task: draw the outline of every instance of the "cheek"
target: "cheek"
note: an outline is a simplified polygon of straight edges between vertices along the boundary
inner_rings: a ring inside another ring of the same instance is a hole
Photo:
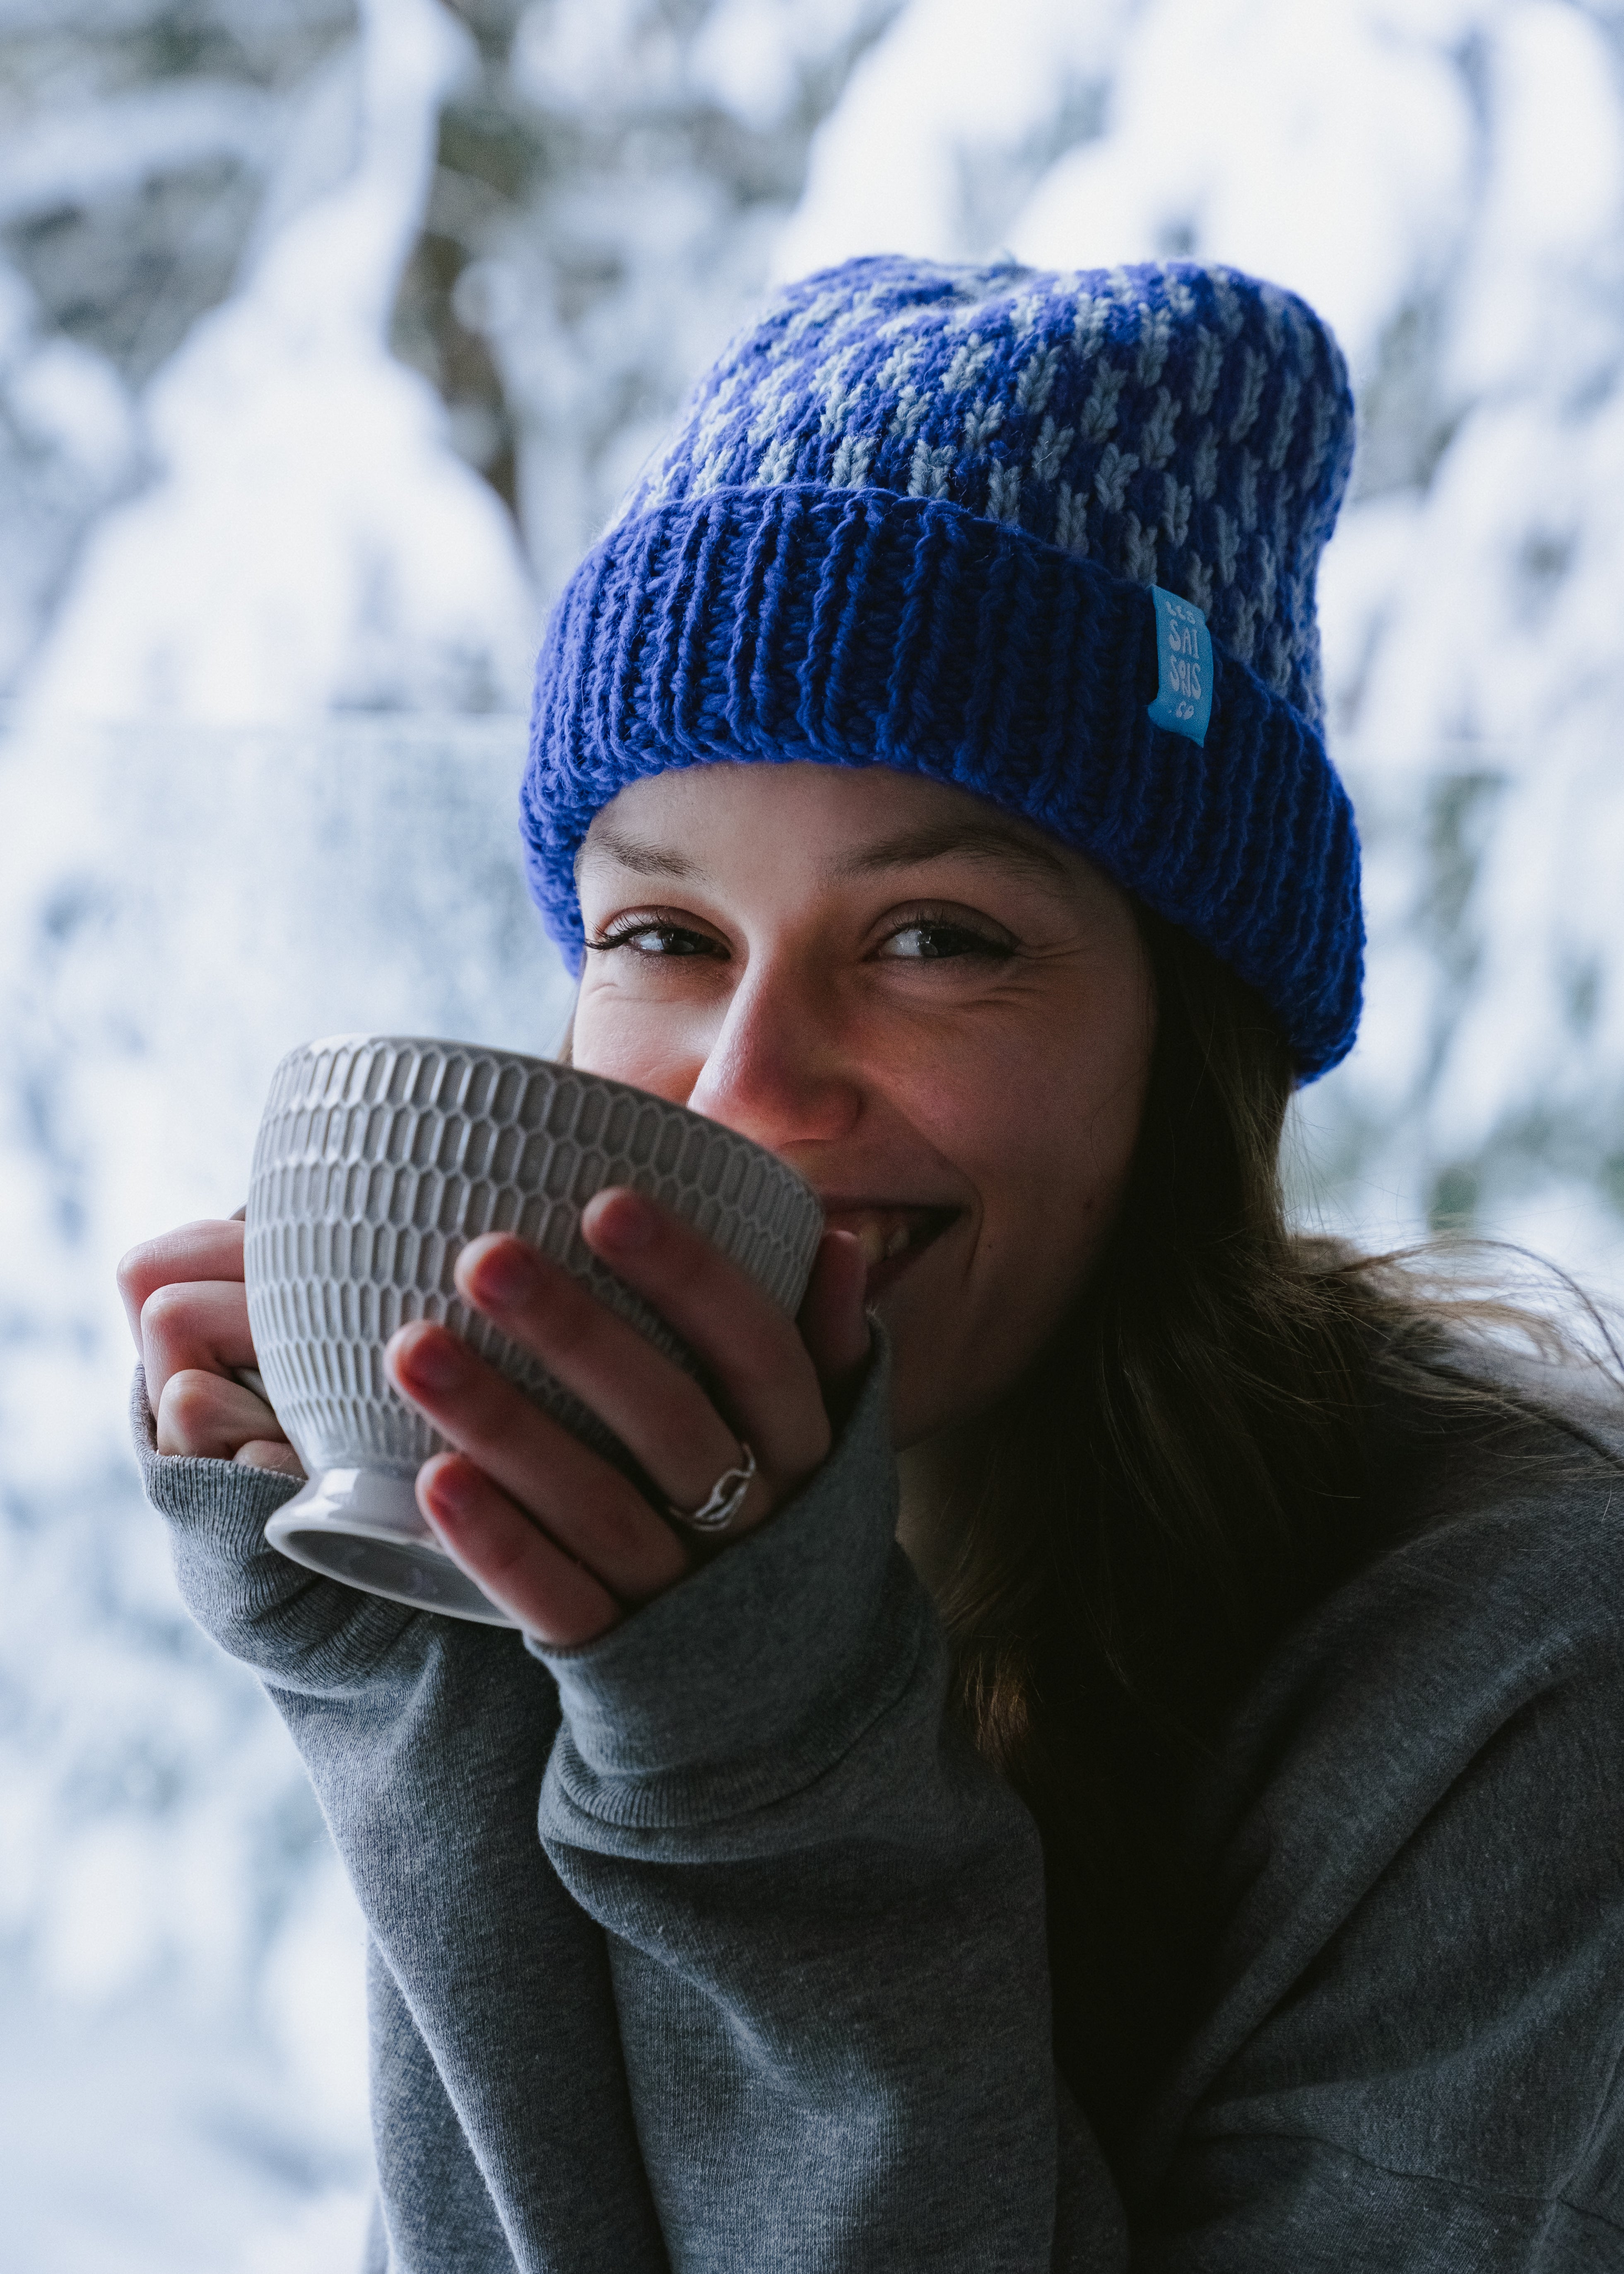
[[[1074,1006],[1061,1005],[1015,1030],[989,1028],[985,1036],[959,1035],[956,1049],[936,1058],[910,1087],[909,1117],[977,1188],[987,1239],[1001,1252],[1013,1238],[1030,1264],[1057,1248],[1071,1253],[1113,1209],[1132,1159],[1140,1118],[1149,1058],[1147,1019],[1136,1005],[1091,1019]]]
[[[957,1253],[945,1242],[934,1272],[928,1255],[883,1308],[895,1341],[897,1441],[903,1445],[989,1407],[1024,1373],[1068,1311],[1111,1229],[1137,1141],[1150,1056],[1147,1020],[1089,1035],[1082,1046],[1054,1047],[1055,1038],[1076,1032],[1063,1022],[1015,1052],[993,1051],[974,1068],[962,1052],[954,1062],[954,1079],[921,1090],[913,1105],[915,1124],[974,1186],[980,1206],[973,1242]]]
[[[572,1061],[583,1071],[628,1082],[676,1103],[686,1103],[704,1061],[709,1035],[698,1033],[695,1021],[672,1005],[639,1000],[609,984],[593,982],[590,966],[577,1001],[572,1026]]]

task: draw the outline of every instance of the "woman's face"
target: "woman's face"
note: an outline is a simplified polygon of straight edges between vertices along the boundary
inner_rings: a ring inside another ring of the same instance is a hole
[[[903,1447],[975,1417],[1015,1381],[1059,1321],[1109,1231],[1139,1124],[1155,1020],[1147,962],[1127,896],[1086,860],[970,794],[888,770],[800,764],[708,764],[660,774],[627,788],[593,821],[578,867],[589,948],[574,1028],[574,1062],[680,1102],[756,1141],[792,1163],[823,1197],[831,1226],[856,1233],[869,1261],[868,1292],[894,1338],[896,1442]]]

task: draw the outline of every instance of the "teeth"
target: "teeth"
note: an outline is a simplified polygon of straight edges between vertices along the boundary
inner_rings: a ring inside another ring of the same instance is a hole
[[[868,1266],[873,1268],[883,1261],[889,1250],[885,1236],[877,1222],[870,1218],[853,1227],[855,1235]]]
[[[899,1255],[908,1248],[913,1240],[913,1225],[907,1221],[896,1222],[876,1214],[853,1223],[848,1227],[857,1239],[867,1266],[871,1269],[885,1261]]]

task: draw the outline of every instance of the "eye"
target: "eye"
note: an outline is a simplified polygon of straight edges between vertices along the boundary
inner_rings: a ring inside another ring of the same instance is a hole
[[[625,948],[641,956],[665,959],[705,957],[725,960],[726,952],[722,943],[707,934],[673,922],[644,917],[625,920],[619,925],[606,928],[601,937],[586,942],[589,952],[602,953]]]
[[[955,919],[915,915],[883,939],[876,953],[882,960],[978,960],[983,961],[1005,961],[1013,952],[1013,945],[1008,938]]]

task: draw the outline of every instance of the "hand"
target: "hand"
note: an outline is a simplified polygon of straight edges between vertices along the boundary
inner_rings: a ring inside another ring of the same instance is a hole
[[[117,1282],[144,1371],[159,1452],[216,1457],[301,1477],[304,1472],[268,1404],[235,1378],[237,1367],[258,1367],[248,1318],[244,1266],[244,1226],[240,1219],[194,1222],[130,1250],[118,1265]]]
[[[633,1454],[660,1496],[679,1509],[698,1506],[748,1442],[758,1472],[728,1540],[758,1524],[824,1460],[841,1397],[868,1354],[864,1257],[850,1233],[825,1233],[797,1323],[696,1231],[646,1196],[620,1186],[598,1193],[582,1214],[586,1245],[665,1318],[703,1363],[711,1390],[692,1379],[555,1263],[512,1235],[491,1235],[469,1244],[455,1264],[459,1292],[600,1416]],[[422,1321],[400,1329],[385,1353],[391,1381],[456,1449],[426,1462],[417,1476],[417,1503],[454,1559],[529,1632],[558,1647],[587,1643],[681,1577],[704,1550],[619,1472],[546,1415],[445,1328]]]

